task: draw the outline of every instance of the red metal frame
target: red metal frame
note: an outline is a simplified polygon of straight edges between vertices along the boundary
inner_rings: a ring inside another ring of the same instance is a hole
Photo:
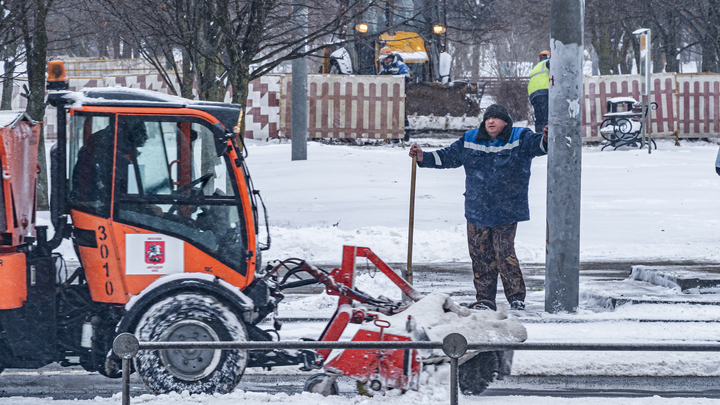
[[[404,294],[415,302],[422,297],[412,286],[399,276],[370,249],[365,247],[344,246],[341,269],[335,269],[328,275],[306,263],[300,265],[318,281],[325,285],[327,294],[339,296],[338,307],[320,337],[318,341],[338,341],[349,323],[362,324],[372,321],[375,326],[380,328],[380,332],[362,329],[353,337],[352,341],[409,341],[412,337],[384,333],[384,329],[390,326],[389,321],[379,318],[384,314],[361,307],[352,307],[352,301],[373,305],[374,298],[366,296],[353,289],[355,262],[356,257],[364,257],[371,261],[376,267],[401,289]],[[320,349],[317,354],[326,361],[324,368],[334,373],[341,373],[364,383],[370,382],[379,383],[383,389],[395,388],[404,389],[418,389],[421,361],[417,350],[345,350],[330,359],[332,349]]]
[[[354,269],[354,257],[366,257],[392,281],[402,290],[402,292],[415,302],[421,299],[422,297],[408,282],[399,276],[373,252],[369,248],[363,247],[344,246],[343,259],[343,268],[345,268],[347,258],[353,255],[350,269]],[[350,251],[354,248],[354,252]]]

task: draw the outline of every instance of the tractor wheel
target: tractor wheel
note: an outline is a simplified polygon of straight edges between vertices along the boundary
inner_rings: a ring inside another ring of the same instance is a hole
[[[490,383],[494,381],[499,369],[499,362],[497,353],[493,351],[487,352],[480,352],[472,358],[459,366],[459,386],[462,393],[466,395],[479,395],[486,390]]]
[[[336,377],[325,375],[327,374],[319,373],[321,374],[316,374],[307,379],[304,386],[304,391],[315,393],[318,393],[324,396],[335,395],[339,395],[339,390],[338,385],[336,381]]]
[[[187,391],[193,394],[223,394],[231,392],[239,382],[244,372],[247,362],[247,350],[175,349],[166,350],[141,350],[135,360],[135,367],[148,389],[156,394]],[[153,341],[170,342],[247,341],[247,333],[244,325],[230,309],[209,295],[182,293],[162,300],[153,305],[142,317],[138,324],[135,334],[141,342]]]

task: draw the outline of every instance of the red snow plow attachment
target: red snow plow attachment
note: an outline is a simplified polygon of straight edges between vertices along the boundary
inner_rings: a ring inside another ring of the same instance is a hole
[[[303,261],[295,259],[286,260],[271,270],[268,274],[276,274],[281,267],[289,268],[278,286],[281,290],[320,282],[325,285],[327,295],[339,295],[338,306],[318,341],[340,341],[345,332],[345,340],[353,332],[351,341],[420,341],[441,340],[451,332],[462,332],[470,342],[495,341],[524,341],[526,337],[525,329],[517,318],[507,318],[504,312],[473,310],[457,305],[445,294],[433,293],[423,297],[367,247],[344,246],[342,266],[328,273]],[[335,379],[342,375],[357,380],[359,393],[370,395],[392,389],[419,390],[421,369],[424,364],[438,364],[449,360],[441,351],[405,349],[323,349],[317,351],[325,373],[313,375],[305,384],[305,390],[328,395],[339,393]],[[460,387],[464,394],[479,395],[496,376],[509,374],[513,352],[493,351],[489,352],[469,352],[460,359]],[[394,301],[385,297],[374,298],[354,287],[356,257],[366,257],[400,289],[411,302]],[[288,277],[301,272],[309,273],[313,279],[287,283]]]

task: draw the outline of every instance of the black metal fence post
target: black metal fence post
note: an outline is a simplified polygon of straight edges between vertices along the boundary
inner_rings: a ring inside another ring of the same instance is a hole
[[[129,364],[130,359],[122,358],[122,405],[130,405],[130,398],[129,379],[130,375]]]
[[[465,337],[458,333],[453,333],[446,336],[443,340],[442,350],[451,360],[451,402],[450,400],[451,405],[457,405],[459,395],[458,388],[459,368],[458,359],[464,355],[467,351],[468,343]]]
[[[113,343],[113,350],[122,360],[122,405],[130,405],[130,386],[129,388],[130,370],[129,363],[132,358],[137,355],[140,345],[138,340],[132,333],[122,333],[116,337]]]

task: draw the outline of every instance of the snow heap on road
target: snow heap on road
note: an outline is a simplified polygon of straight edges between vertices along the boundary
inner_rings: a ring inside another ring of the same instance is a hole
[[[481,310],[474,310],[458,305],[447,294],[439,293],[431,293],[400,313],[386,318],[392,325],[386,329],[388,333],[402,334],[406,326],[407,318],[411,317],[414,333],[413,340],[420,340],[441,341],[448,335],[452,333],[460,333],[470,342],[488,342],[492,343],[513,342],[524,342],[527,338],[527,331],[523,325],[517,317],[508,317],[502,305],[499,311]],[[432,354],[441,355],[442,351]]]
[[[381,316],[380,319],[389,323],[388,327],[384,329],[384,333],[402,336],[410,336],[413,341],[441,341],[451,333],[460,333],[470,342],[486,342],[491,343],[514,342],[522,342],[526,340],[528,335],[524,326],[517,317],[508,317],[503,306],[497,311],[471,309],[458,305],[447,294],[434,292],[429,294],[397,314],[389,316]],[[439,348],[431,351],[421,351],[421,355],[424,359],[431,358],[436,358],[440,361],[449,360]],[[365,323],[360,329],[380,333],[382,328],[372,323]],[[339,356],[345,349],[336,349],[330,354],[329,359]]]

